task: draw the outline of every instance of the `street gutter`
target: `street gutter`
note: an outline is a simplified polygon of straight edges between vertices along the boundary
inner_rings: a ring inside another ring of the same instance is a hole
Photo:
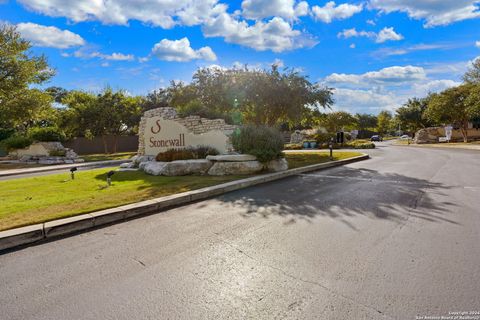
[[[369,159],[369,154],[363,154],[359,156],[347,159],[312,165],[279,172],[265,174],[186,192],[162,197],[113,208],[56,220],[38,224],[12,229],[0,232],[0,253],[8,249],[20,248],[27,245],[70,235],[80,232],[114,223],[122,222],[131,219],[155,213],[159,213],[171,208],[188,204],[197,201],[202,200],[252,186],[281,179],[308,172],[320,170]]]

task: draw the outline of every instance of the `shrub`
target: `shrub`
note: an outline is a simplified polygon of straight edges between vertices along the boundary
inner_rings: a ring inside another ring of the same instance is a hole
[[[209,155],[217,155],[220,153],[215,148],[208,146],[199,146],[197,147],[192,147],[184,149],[170,149],[164,152],[160,152],[156,157],[156,161],[163,162],[169,162],[179,160],[204,159]]]
[[[299,143],[294,143],[290,144],[285,144],[284,147],[285,150],[299,150],[303,149],[303,144]]]
[[[21,136],[12,136],[8,138],[1,141],[2,146],[8,151],[17,149],[21,149],[26,148],[31,145],[33,141],[29,137]]]
[[[196,146],[198,147],[193,148],[194,153],[196,154],[196,158],[199,159],[203,159],[210,155],[218,155],[219,153],[220,152],[216,149],[210,146],[202,145]]]
[[[375,148],[375,144],[371,142],[356,141],[352,141],[345,144],[346,147],[348,147],[356,149],[373,149]]]
[[[0,128],[0,141],[1,141],[10,137],[14,135],[15,131],[16,130],[10,129],[6,129]]]
[[[320,144],[325,143],[329,143],[331,140],[332,137],[335,141],[336,139],[336,134],[327,133],[317,132],[313,137],[319,145]]]
[[[31,128],[29,131],[29,136],[32,140],[37,141],[46,142],[59,141],[61,142],[65,140],[65,133],[61,130],[56,127],[37,127],[35,128]]]
[[[281,157],[283,156],[284,139],[281,132],[271,127],[248,125],[241,128],[240,131],[232,135],[232,143],[235,149],[239,152],[256,156],[259,161],[264,163]]]

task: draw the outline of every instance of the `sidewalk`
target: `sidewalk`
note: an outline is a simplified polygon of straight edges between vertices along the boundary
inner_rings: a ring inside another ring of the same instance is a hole
[[[120,160],[115,160],[101,161],[81,163],[70,164],[56,165],[51,165],[43,167],[26,168],[22,169],[16,169],[0,171],[0,177],[4,177],[8,176],[29,174],[60,170],[67,170],[74,167],[81,168],[101,166],[108,165],[114,165],[132,161],[128,159],[122,159]]]

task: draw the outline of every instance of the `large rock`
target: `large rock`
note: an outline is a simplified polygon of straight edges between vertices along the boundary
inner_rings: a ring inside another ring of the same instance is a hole
[[[141,163],[143,171],[147,174],[157,176],[162,175],[164,169],[167,163],[166,162],[162,162],[151,161],[147,162],[144,162],[145,164]]]
[[[439,127],[431,127],[427,128],[421,129],[415,133],[414,143],[418,144],[433,143],[437,143],[439,139],[439,137],[444,136],[444,129]]]
[[[272,160],[268,162],[266,166],[269,171],[275,172],[286,171],[288,168],[288,163],[286,159],[285,158],[281,158],[281,159]]]
[[[258,159],[255,156],[247,154],[232,154],[230,155],[215,155],[217,156],[210,155],[205,158],[209,160],[211,161],[228,162],[237,162],[250,161],[254,161]]]
[[[133,163],[135,167],[140,167],[140,164],[144,162],[150,162],[155,160],[155,157],[153,156],[147,156],[143,155],[145,156],[135,156],[131,158],[132,162]]]
[[[132,162],[129,162],[125,163],[121,163],[119,167],[123,169],[128,168],[135,168],[135,164]]]
[[[179,160],[166,163],[165,167],[163,168],[162,175],[169,176],[179,176],[195,174],[205,174],[209,170],[212,165],[211,161],[204,159],[200,159],[196,160]]]
[[[219,176],[226,175],[242,175],[258,173],[263,169],[263,165],[258,161],[242,161],[240,162],[215,162],[208,172],[209,175]]]

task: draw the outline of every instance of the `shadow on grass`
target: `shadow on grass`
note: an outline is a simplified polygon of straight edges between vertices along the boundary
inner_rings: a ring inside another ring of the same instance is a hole
[[[446,223],[459,224],[447,216],[447,212],[454,212],[455,203],[434,201],[431,195],[444,196],[450,187],[440,184],[392,173],[380,173],[374,170],[362,169],[352,169],[343,167],[325,171],[319,171],[293,177],[247,189],[230,193],[217,199],[239,211],[245,217],[259,217],[267,218],[272,215],[279,215],[288,218],[287,223],[295,223],[297,219],[309,221],[317,217],[326,217],[339,220],[355,230],[352,217],[364,216],[376,219],[386,219],[401,223],[412,216],[434,223]]]

